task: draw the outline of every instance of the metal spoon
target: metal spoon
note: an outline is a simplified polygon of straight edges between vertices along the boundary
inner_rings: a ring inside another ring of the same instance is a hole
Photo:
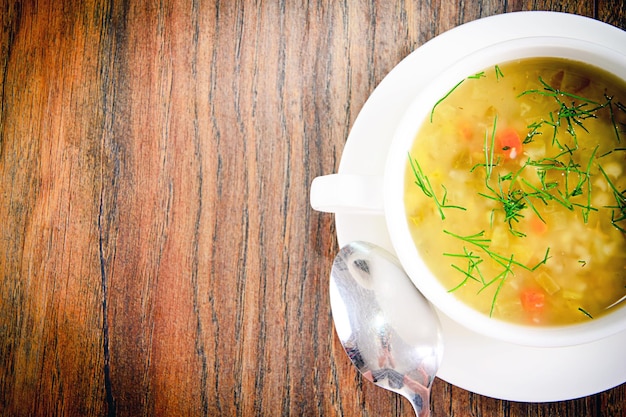
[[[353,242],[342,248],[334,260],[330,280],[330,299],[333,318],[337,334],[348,356],[364,377],[379,386],[403,395],[410,401],[418,417],[430,416],[430,390],[441,359],[443,348],[439,320],[431,305],[415,287],[393,255],[381,248],[367,242]]]

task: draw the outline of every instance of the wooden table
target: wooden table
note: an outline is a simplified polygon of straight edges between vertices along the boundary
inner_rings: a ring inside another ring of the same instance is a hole
[[[406,55],[435,36],[462,23],[485,16],[519,10],[558,10],[590,16],[626,29],[626,8],[622,0],[502,1],[324,1],[311,3],[282,1],[174,1],[148,2],[97,0],[78,2],[1,0],[0,15],[0,415],[219,416],[310,416],[413,415],[408,401],[362,380],[349,362],[334,333],[328,302],[328,273],[337,248],[333,216],[310,210],[307,193],[313,177],[336,171],[349,130],[366,99],[383,77]],[[433,416],[626,416],[626,385],[579,400],[546,404],[530,404],[496,400],[471,393],[437,379],[432,392]]]

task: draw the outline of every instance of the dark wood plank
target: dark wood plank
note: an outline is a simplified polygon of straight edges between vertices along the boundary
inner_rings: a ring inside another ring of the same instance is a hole
[[[102,293],[99,278],[98,237],[97,225],[98,207],[92,202],[97,201],[101,185],[99,132],[103,116],[99,56],[102,37],[102,23],[93,6],[56,12],[52,4],[4,3],[0,8],[2,16],[2,87],[0,127],[1,164],[0,176],[2,195],[0,231],[2,245],[0,287],[0,413],[4,415],[25,415],[101,413],[103,409]]]

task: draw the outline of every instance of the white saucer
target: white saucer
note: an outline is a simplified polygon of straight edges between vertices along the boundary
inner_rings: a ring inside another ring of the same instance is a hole
[[[396,125],[417,92],[444,68],[467,53],[495,42],[529,36],[558,36],[582,39],[604,45],[626,54],[626,32],[595,20],[574,15],[549,12],[519,12],[485,18],[459,26],[431,40],[406,57],[386,76],[367,101],[356,119],[346,143],[339,168],[340,173],[383,175],[386,154]],[[626,382],[626,332],[593,343],[567,348],[533,348],[504,343],[470,332],[440,314],[444,331],[445,353],[438,377],[461,388],[486,396],[513,401],[540,402],[567,400],[594,394]],[[371,241],[393,252],[382,216],[336,214],[337,242],[342,246],[353,240]]]

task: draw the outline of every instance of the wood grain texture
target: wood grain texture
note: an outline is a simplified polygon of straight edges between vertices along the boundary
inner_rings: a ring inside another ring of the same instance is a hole
[[[71,2],[0,0],[0,416],[139,416],[244,416],[263,415],[324,416],[413,415],[408,401],[362,381],[346,357],[333,331],[327,294],[328,272],[337,249],[333,217],[310,210],[307,191],[313,177],[336,171],[348,132],[369,94],[402,58],[431,38],[458,25],[485,16],[520,10],[556,10],[587,15],[626,29],[626,8],[623,1],[527,0],[431,1],[177,1],[141,2],[102,0]],[[433,391],[433,416],[626,416],[626,386],[568,402],[541,404],[518,403],[482,397],[436,379]]]

